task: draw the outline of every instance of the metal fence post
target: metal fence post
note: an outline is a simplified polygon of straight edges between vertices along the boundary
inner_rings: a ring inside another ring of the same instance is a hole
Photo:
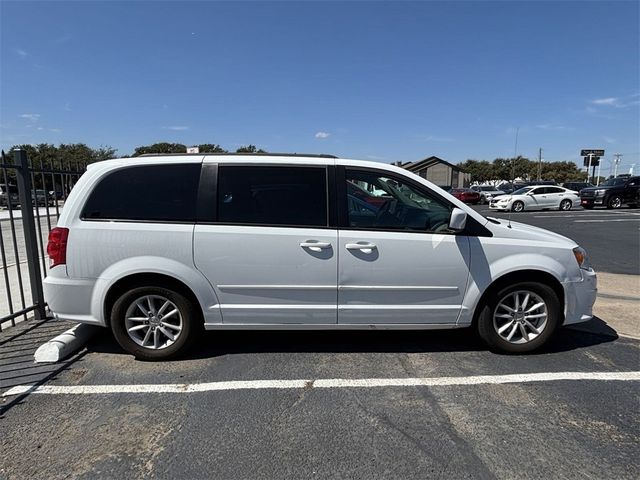
[[[16,165],[17,179],[16,177],[22,214],[23,229],[25,240],[25,244],[32,297],[32,300],[35,307],[34,313],[37,320],[41,320],[46,318],[46,312],[42,284],[42,279],[39,262],[39,256],[38,245],[32,200],[32,193],[31,176],[26,152],[17,148],[14,152],[14,160]],[[16,268],[21,268],[18,264]]]

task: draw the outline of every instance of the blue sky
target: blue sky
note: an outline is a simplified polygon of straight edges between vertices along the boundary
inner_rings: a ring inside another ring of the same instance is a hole
[[[271,151],[324,152],[348,157],[386,161],[419,159],[434,154],[453,162],[509,156],[514,152],[515,128],[519,127],[519,153],[533,158],[541,146],[546,160],[578,160],[580,148],[606,148],[605,171],[614,152],[623,153],[624,168],[640,161],[640,61],[639,2],[612,2],[223,2],[22,2],[1,1],[0,145],[5,148],[17,143],[83,142],[92,146],[111,145],[126,155],[136,146],[155,142],[218,143],[231,150],[249,142]]]

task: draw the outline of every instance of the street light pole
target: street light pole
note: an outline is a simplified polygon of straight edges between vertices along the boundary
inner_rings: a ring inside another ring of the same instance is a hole
[[[539,148],[539,155],[538,174],[538,181],[541,181],[541,169],[542,157],[542,153],[543,149],[541,148]]]
[[[588,159],[587,173],[586,182],[589,183],[590,183],[590,176],[589,171],[591,167],[592,157],[593,157],[593,153],[589,153],[588,156],[589,161]]]

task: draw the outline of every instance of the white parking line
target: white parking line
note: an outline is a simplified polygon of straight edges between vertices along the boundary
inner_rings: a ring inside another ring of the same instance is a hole
[[[640,370],[629,372],[555,372],[457,377],[380,378],[350,379],[284,380],[224,381],[192,384],[88,385],[77,386],[19,385],[8,390],[1,396],[6,397],[30,393],[56,395],[74,395],[162,393],[197,393],[214,391],[249,390],[331,388],[413,387],[418,386],[455,386],[562,381],[640,381]]]
[[[574,223],[593,223],[614,222],[636,221],[636,222],[640,221],[640,218],[624,218],[622,219],[611,219],[601,220],[597,219],[581,220],[574,220]]]
[[[598,213],[594,214],[581,214],[577,216],[584,217],[606,217],[610,218],[614,215],[618,216],[622,215],[623,216],[640,216],[640,213],[620,213],[616,214],[610,213],[604,214],[606,213]],[[541,215],[533,215],[533,218],[574,218],[578,215],[572,214],[558,214],[554,215],[545,214]]]

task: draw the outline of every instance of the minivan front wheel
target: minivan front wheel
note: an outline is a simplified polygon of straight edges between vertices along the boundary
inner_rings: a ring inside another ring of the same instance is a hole
[[[478,317],[478,331],[483,340],[494,350],[511,353],[525,353],[539,348],[550,338],[560,321],[561,315],[561,308],[559,300],[553,289],[544,284],[536,282],[522,282],[502,289],[489,295]]]
[[[185,352],[193,341],[197,327],[198,317],[192,302],[178,292],[161,287],[150,286],[136,288],[125,293],[114,304],[111,315],[111,327],[115,337],[122,348],[142,360],[167,360]]]

